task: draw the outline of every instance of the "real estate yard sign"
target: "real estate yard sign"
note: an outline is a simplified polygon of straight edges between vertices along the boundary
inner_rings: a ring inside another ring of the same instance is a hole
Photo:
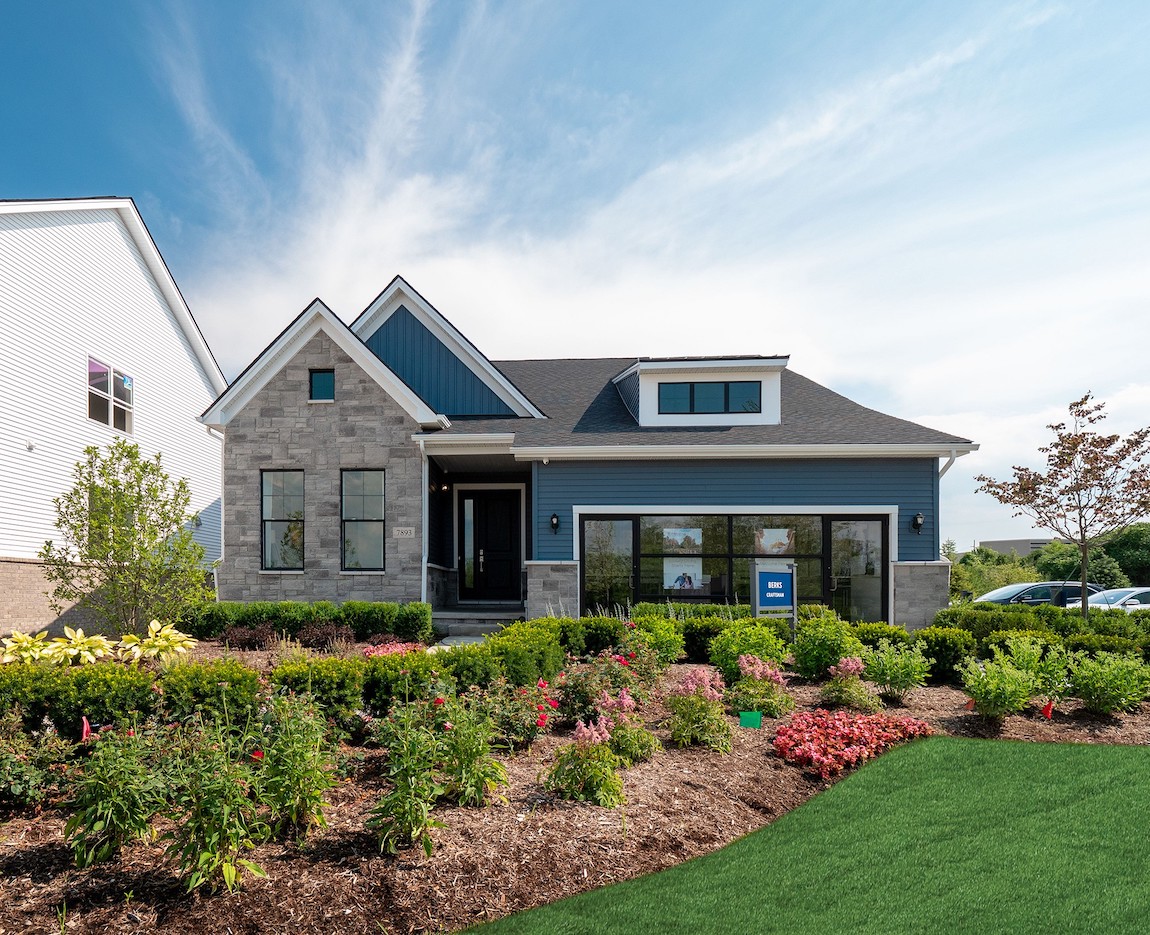
[[[795,581],[795,562],[776,559],[755,559],[754,564],[753,610],[755,617],[785,617],[790,619],[793,633],[797,625],[797,609]]]

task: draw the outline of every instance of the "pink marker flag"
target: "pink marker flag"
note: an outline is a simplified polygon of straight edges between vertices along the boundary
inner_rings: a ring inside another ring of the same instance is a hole
[[[91,734],[91,726],[86,716],[82,716],[82,731],[81,738],[82,742],[86,742],[89,738]]]

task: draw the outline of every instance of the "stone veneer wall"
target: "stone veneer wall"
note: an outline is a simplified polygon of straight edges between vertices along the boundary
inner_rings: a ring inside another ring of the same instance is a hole
[[[549,615],[579,617],[579,563],[574,561],[554,562],[528,561],[527,565],[527,596],[525,612],[528,620]]]
[[[428,579],[428,601],[435,610],[455,605],[457,597],[457,570],[429,564],[427,573]]]
[[[420,426],[323,332],[316,335],[226,427],[223,461],[224,556],[218,575],[219,597],[224,600],[343,600],[406,601],[421,599],[421,581],[423,480],[421,455],[410,437]],[[385,470],[385,573],[341,572],[341,469],[345,469]],[[261,470],[303,469],[305,490],[304,572],[261,572]],[[309,370],[335,368],[335,402],[309,402]],[[393,538],[395,527],[414,527],[414,538]]]
[[[943,560],[934,562],[901,562],[893,564],[894,584],[894,610],[892,623],[903,626],[909,631],[931,626],[937,612],[949,604],[950,562]]]

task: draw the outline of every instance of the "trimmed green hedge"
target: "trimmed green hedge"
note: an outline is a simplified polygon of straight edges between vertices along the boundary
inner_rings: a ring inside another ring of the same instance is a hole
[[[671,619],[686,620],[696,617],[720,617],[728,620],[752,617],[754,613],[749,605],[737,604],[712,604],[677,602],[667,602],[662,603],[641,602],[632,606],[631,611],[632,619],[643,616],[659,616]]]
[[[969,631],[955,627],[932,626],[918,631],[914,635],[915,642],[920,645],[926,657],[934,659],[928,679],[929,683],[957,683],[961,680],[958,670],[964,659],[975,654],[977,644],[973,636]]]
[[[270,627],[272,631],[294,637],[305,627],[331,624],[349,626],[359,641],[372,636],[393,634],[405,640],[427,642],[432,638],[432,611],[429,604],[422,602],[405,603],[349,601],[339,605],[326,601],[311,603],[284,601],[227,602],[222,601],[189,607],[182,616],[179,625],[182,630],[199,639],[217,638],[229,627]]]
[[[322,710],[327,718],[342,721],[355,713],[362,706],[365,662],[363,658],[344,658],[338,657],[316,658],[299,657],[282,662],[269,675],[273,685],[298,694],[309,693]]]

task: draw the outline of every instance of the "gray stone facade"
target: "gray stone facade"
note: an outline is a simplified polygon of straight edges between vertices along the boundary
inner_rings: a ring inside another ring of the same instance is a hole
[[[897,562],[893,564],[894,598],[893,618],[891,622],[903,626],[908,630],[916,630],[931,626],[937,612],[947,606],[949,601],[950,563],[945,560],[930,562]]]
[[[420,426],[322,331],[309,341],[227,425],[223,457],[224,553],[217,580],[221,600],[326,600],[409,601],[421,599],[423,465],[419,450],[410,437]],[[341,572],[341,469],[385,470],[385,572]],[[304,470],[304,570],[300,572],[261,571],[261,470]],[[309,402],[309,370],[335,369],[335,401]],[[414,530],[412,537],[396,538],[397,529]]]
[[[549,616],[579,616],[579,563],[574,561],[554,562],[528,561],[527,566],[527,586],[526,615],[527,619]]]
[[[428,586],[427,601],[436,609],[452,606],[457,602],[458,588],[457,580],[459,575],[456,570],[429,563],[427,573]]]

